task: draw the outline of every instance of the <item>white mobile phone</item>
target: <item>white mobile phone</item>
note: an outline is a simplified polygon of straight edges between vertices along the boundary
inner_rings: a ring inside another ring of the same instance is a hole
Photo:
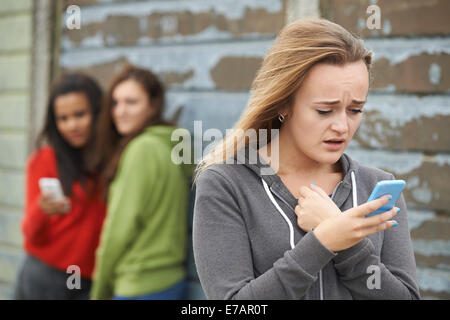
[[[50,196],[50,200],[56,201],[64,199],[64,194],[59,179],[55,178],[40,178],[39,181],[39,185],[41,192],[42,193],[49,194]]]

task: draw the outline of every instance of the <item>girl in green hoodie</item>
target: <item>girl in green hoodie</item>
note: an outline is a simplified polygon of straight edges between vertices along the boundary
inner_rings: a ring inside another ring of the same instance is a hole
[[[171,135],[176,128],[163,120],[161,116],[164,104],[164,89],[158,78],[149,71],[127,65],[112,81],[100,119],[98,139],[98,158],[93,160],[93,164],[102,163],[106,166],[103,175],[107,197],[107,214],[96,256],[93,286],[91,293],[92,299],[182,299],[185,285],[184,279],[186,275],[185,265],[187,236],[187,215],[191,166],[175,165],[171,160],[171,151],[175,142],[171,142]]]

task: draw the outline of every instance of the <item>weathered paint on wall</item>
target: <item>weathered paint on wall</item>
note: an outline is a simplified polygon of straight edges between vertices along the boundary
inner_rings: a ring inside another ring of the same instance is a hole
[[[11,297],[16,274],[23,254],[22,249],[22,238],[20,228],[20,220],[22,215],[23,197],[23,187],[24,177],[23,170],[26,158],[29,97],[28,91],[30,86],[32,23],[32,0],[18,0],[16,1],[3,1],[0,7],[0,272],[0,299],[7,299]]]
[[[61,56],[61,67],[69,69],[79,69],[95,75],[102,75],[103,83],[107,82],[107,78],[118,68],[126,62],[151,69],[163,78],[170,80],[166,75],[170,74],[178,80],[165,83],[172,89],[179,89],[214,90],[220,88],[231,90],[236,90],[236,85],[239,90],[247,90],[265,54],[272,43],[272,40],[257,40],[242,42],[219,42],[212,45],[208,43],[185,46],[181,44],[166,46],[136,47],[119,47],[103,49],[101,55],[96,51],[86,49],[63,52]],[[228,70],[227,77],[221,77],[218,81],[217,72],[224,69],[243,65],[247,66],[236,70],[235,74]],[[238,79],[237,84],[234,82]]]
[[[450,145],[450,137],[448,130],[450,111],[448,104],[448,97],[444,95],[430,95],[422,97],[415,95],[370,94],[364,110],[364,117],[363,124],[358,131],[354,142],[357,142],[358,146],[368,148],[382,148],[396,150],[427,151],[428,152],[447,152]]]
[[[385,0],[341,0],[337,1],[331,0],[320,0],[322,16],[335,22],[352,31],[365,37],[372,37],[425,36],[449,35],[450,31],[450,21],[448,18],[448,13],[450,9],[450,3],[445,0],[397,0],[393,1]],[[369,30],[366,26],[367,8],[373,4],[379,5],[382,18],[381,23],[383,27],[379,30]]]
[[[65,50],[77,47],[132,46],[179,42],[217,41],[242,37],[260,37],[264,35],[272,36],[283,26],[283,2],[267,0],[239,1],[158,1],[127,3],[117,3],[113,5],[91,6],[83,7],[83,28],[76,32],[65,32],[63,39],[63,45]],[[127,24],[127,28],[120,27]]]

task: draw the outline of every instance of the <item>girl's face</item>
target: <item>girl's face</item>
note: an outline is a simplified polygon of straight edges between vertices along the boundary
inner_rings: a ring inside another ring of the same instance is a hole
[[[288,116],[280,130],[280,139],[285,138],[290,140],[290,145],[297,149],[301,154],[314,161],[325,164],[333,164],[338,161],[358,128],[362,119],[362,109],[365,102],[369,86],[368,71],[363,61],[342,65],[318,64],[311,68],[300,88],[296,91],[292,109],[288,112]]]
[[[112,96],[113,103],[112,112],[112,117],[115,125],[119,133],[124,136],[132,134],[143,128],[145,124],[154,114],[156,110],[151,107],[148,95],[137,81],[129,79],[131,80],[126,80],[118,84],[113,91]]]
[[[63,138],[74,148],[82,148],[86,146],[91,136],[91,128],[93,117],[89,101],[85,93],[79,92],[74,92],[62,95],[61,95],[56,98],[54,102],[54,112],[57,129]]]

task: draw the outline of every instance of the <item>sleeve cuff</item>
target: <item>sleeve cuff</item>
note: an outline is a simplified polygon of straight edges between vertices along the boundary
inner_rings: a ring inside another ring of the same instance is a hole
[[[359,253],[363,250],[366,250],[368,254],[369,253],[372,252],[373,246],[372,242],[367,238],[365,238],[355,245],[347,249],[337,252],[337,254],[333,259],[333,261],[337,264],[338,264],[346,260],[351,258]]]
[[[336,254],[332,252],[322,245],[316,237],[312,231],[310,231],[298,242],[294,249],[290,252],[291,256],[305,271],[311,275],[317,274],[328,262],[336,256]]]

